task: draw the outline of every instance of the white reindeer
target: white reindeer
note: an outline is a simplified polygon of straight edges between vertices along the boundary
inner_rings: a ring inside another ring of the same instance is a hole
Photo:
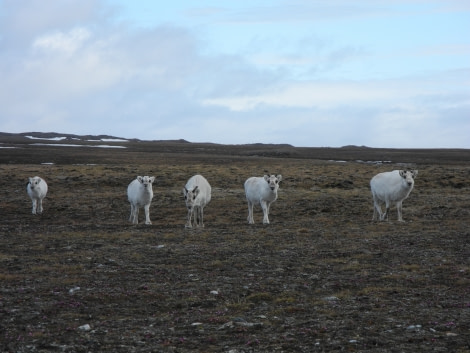
[[[414,186],[414,179],[418,174],[418,170],[407,171],[401,170],[396,170],[389,172],[379,173],[372,178],[370,182],[374,205],[374,209],[373,220],[387,220],[391,203],[396,203],[396,206],[398,214],[398,221],[403,222],[402,213],[402,201],[408,197]],[[381,205],[384,201],[386,208],[385,213],[382,213]]]
[[[253,213],[253,207],[255,203],[259,203],[263,211],[263,224],[269,224],[269,213],[270,205],[277,199],[278,193],[279,183],[282,179],[282,175],[264,175],[264,177],[251,177],[246,180],[244,184],[245,192],[248,205],[248,217],[247,219],[249,224],[254,224]]]
[[[145,213],[145,224],[152,224],[150,220],[149,214],[149,210],[153,195],[152,183],[153,183],[156,177],[142,176],[137,176],[137,178],[130,183],[127,190],[128,199],[130,203],[131,209],[129,221],[134,224],[138,224],[138,216],[140,207],[144,207]]]
[[[43,200],[46,196],[48,190],[48,186],[45,180],[37,176],[33,177],[30,177],[27,186],[27,192],[30,197],[32,201],[32,214],[40,214],[43,212],[43,208],[42,204]]]
[[[194,225],[198,227],[204,227],[203,219],[204,213],[204,207],[210,202],[211,198],[211,187],[207,180],[203,176],[199,175],[194,175],[189,179],[184,188],[183,191],[185,202],[188,209],[187,222],[185,226],[188,228],[192,228],[193,224],[192,219],[194,213]]]

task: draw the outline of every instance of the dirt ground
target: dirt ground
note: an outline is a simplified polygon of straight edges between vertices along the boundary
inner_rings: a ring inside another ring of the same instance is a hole
[[[309,149],[282,145],[225,146],[174,141],[106,143],[127,148],[105,148],[32,145],[25,140],[3,137],[0,141],[0,352],[428,352],[470,352],[470,150],[390,150],[353,147]],[[398,222],[395,207],[388,222],[371,222],[373,210],[368,180],[378,172],[406,168],[419,169],[413,192],[403,204],[404,223]],[[278,200],[271,206],[270,225],[263,225],[261,207],[255,207],[255,225],[248,225],[243,183],[248,177],[269,174],[283,174]],[[204,175],[212,185],[212,200],[205,210],[205,228],[185,229],[186,213],[182,190],[188,178],[197,173]],[[154,197],[150,210],[151,225],[143,224],[143,210],[138,225],[130,224],[126,187],[137,175],[155,176]],[[42,215],[32,215],[26,188],[28,176],[41,175],[50,186]],[[86,144],[70,140],[63,143]]]

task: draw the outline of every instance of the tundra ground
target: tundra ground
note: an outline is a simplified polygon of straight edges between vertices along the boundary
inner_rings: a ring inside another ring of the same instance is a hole
[[[470,151],[414,151],[359,149],[334,149],[310,150],[258,145],[248,147],[189,144],[129,143],[126,149],[103,149],[41,146],[0,149],[0,352],[395,352],[470,352]],[[373,209],[368,180],[379,172],[408,167],[420,170],[413,191],[403,205],[404,223],[397,222],[396,208],[392,208],[389,222],[371,222]],[[242,183],[249,177],[269,174],[282,174],[278,200],[271,206],[270,225],[263,225],[261,207],[255,207],[255,225],[247,225],[247,206]],[[204,229],[185,229],[186,211],[181,190],[190,176],[198,173],[204,175],[212,186],[212,201],[205,209]],[[139,215],[139,226],[128,223],[130,208],[126,198],[127,185],[138,175],[155,176],[154,197],[150,210],[151,225],[143,225],[143,208]],[[50,186],[42,215],[32,215],[26,188],[27,178],[36,175],[44,177]],[[364,161],[389,161],[381,164]]]

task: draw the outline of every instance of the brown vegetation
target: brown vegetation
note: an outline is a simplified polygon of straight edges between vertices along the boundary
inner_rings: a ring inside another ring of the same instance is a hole
[[[128,141],[123,149],[32,146],[20,139],[2,139],[11,149],[0,149],[0,269],[0,352],[266,352],[470,352],[470,252],[468,247],[470,211],[470,154],[468,150],[382,150],[352,147],[340,149],[301,149],[290,146],[261,145],[229,146],[175,142]],[[403,204],[404,223],[397,222],[394,207],[389,222],[372,222],[372,204],[368,180],[378,172],[408,167],[419,169],[414,191]],[[261,208],[255,208],[255,225],[247,225],[247,209],[242,183],[249,177],[268,173],[283,174],[278,200],[271,206],[270,225],[263,225]],[[212,184],[212,200],[205,210],[205,229],[185,229],[186,212],[181,190],[189,177],[199,172]],[[138,175],[155,175],[154,198],[149,212],[153,225],[130,225],[126,187]],[[42,175],[50,185],[42,215],[33,216],[25,188],[28,176]],[[391,161],[383,164],[364,163],[368,161]]]

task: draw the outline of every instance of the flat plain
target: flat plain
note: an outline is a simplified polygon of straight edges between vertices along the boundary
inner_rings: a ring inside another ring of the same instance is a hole
[[[440,352],[470,352],[470,150],[402,150],[359,147],[327,148],[297,148],[287,145],[225,145],[190,143],[183,141],[92,141],[69,138],[63,141],[33,140],[18,135],[0,135],[0,352]],[[403,223],[397,221],[396,209],[392,207],[389,222],[374,222],[369,180],[376,173],[395,169],[419,169],[413,192],[403,203]],[[261,207],[255,207],[255,225],[248,225],[243,183],[248,177],[282,173],[278,200],[271,206],[270,225],[263,225]],[[189,176],[203,174],[212,186],[212,200],[205,210],[205,228],[185,229],[186,213],[182,190]],[[126,187],[137,175],[155,176],[154,197],[150,210],[151,225],[143,225],[143,209],[138,226],[130,224]],[[50,186],[42,215],[32,215],[26,185],[29,176],[41,175]]]

